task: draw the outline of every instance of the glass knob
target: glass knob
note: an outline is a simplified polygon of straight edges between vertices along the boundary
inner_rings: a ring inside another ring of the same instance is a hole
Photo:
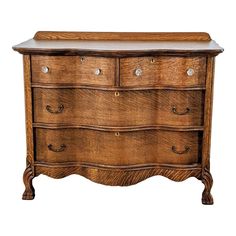
[[[49,68],[46,66],[42,66],[41,69],[42,72],[46,74],[47,73],[49,72]]]
[[[142,75],[142,69],[138,68],[137,69],[136,68],[134,72],[135,74],[135,75],[139,77],[140,76]]]
[[[194,69],[190,68],[187,70],[187,75],[190,76],[192,76],[194,73]]]
[[[95,70],[95,75],[97,75],[97,76],[101,74],[102,70],[101,72],[101,69],[97,68]]]
[[[82,57],[80,58],[81,62],[82,63],[83,63],[85,59],[86,58]]]

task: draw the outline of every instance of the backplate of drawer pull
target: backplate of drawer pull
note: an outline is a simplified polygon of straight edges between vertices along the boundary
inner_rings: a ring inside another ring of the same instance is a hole
[[[65,144],[60,145],[60,147],[58,148],[54,148],[52,144],[49,144],[48,147],[49,150],[55,152],[63,152],[65,150],[66,146]]]
[[[185,149],[182,151],[177,151],[177,148],[174,146],[172,146],[171,150],[172,148],[172,152],[173,152],[180,155],[183,154],[184,154],[190,151],[190,147],[186,146],[185,145]]]
[[[185,115],[190,112],[190,108],[187,107],[185,110],[186,111],[181,112],[177,111],[177,110],[176,106],[173,106],[172,108],[172,112],[177,115]]]
[[[58,106],[58,110],[53,110],[51,106],[49,105],[46,106],[46,110],[50,113],[57,114],[62,113],[63,109],[64,111],[64,107],[62,104]]]

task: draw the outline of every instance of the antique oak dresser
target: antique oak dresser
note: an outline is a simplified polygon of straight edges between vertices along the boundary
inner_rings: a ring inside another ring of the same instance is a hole
[[[12,48],[23,54],[26,110],[27,156],[27,165],[23,177],[25,188],[23,199],[34,199],[35,193],[32,183],[33,178],[41,174],[56,178],[60,178],[73,174],[79,174],[95,182],[107,185],[114,185],[125,186],[135,184],[154,175],[161,175],[175,181],[182,181],[190,177],[195,177],[203,182],[204,188],[202,199],[202,204],[213,204],[213,199],[210,193],[213,181],[210,172],[210,150],[214,62],[215,56],[224,50],[213,41],[207,33],[145,33],[71,32],[37,32],[33,38]]]

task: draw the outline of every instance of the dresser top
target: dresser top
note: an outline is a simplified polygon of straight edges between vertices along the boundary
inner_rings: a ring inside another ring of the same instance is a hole
[[[54,55],[81,55],[126,56],[163,55],[161,54],[170,55],[177,55],[206,54],[215,56],[224,50],[215,41],[210,38],[209,34],[205,33],[135,33],[113,32],[46,32],[40,31],[35,34],[34,38],[13,47],[13,49],[23,54]]]

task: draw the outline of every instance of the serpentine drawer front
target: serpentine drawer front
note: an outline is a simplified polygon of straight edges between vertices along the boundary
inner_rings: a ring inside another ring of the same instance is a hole
[[[135,184],[149,177],[156,175],[161,175],[175,181],[182,181],[190,177],[195,177],[203,182],[205,187],[202,196],[202,204],[213,204],[213,199],[210,193],[213,181],[210,172],[210,146],[214,69],[214,58],[224,50],[211,39],[207,33],[160,33],[56,32],[37,32],[33,38],[12,48],[23,54],[26,107],[27,158],[27,165],[23,177],[25,188],[23,199],[34,199],[35,193],[32,183],[33,178],[41,174],[47,175],[54,178],[60,178],[73,174],[79,174],[95,182],[103,184],[125,186]]]
[[[201,148],[201,133],[191,131],[186,132],[147,130],[123,132],[112,132],[84,129],[58,129],[54,130],[37,128],[35,131],[36,143],[36,160],[41,162],[52,163],[77,162],[112,165],[121,166],[125,165],[146,164],[155,164],[159,163],[172,164],[195,164],[200,162],[199,152]]]
[[[161,56],[159,57],[138,57],[121,59],[120,64],[121,86],[156,86],[160,85],[165,86],[204,86],[205,82],[206,68],[206,57],[179,57]]]
[[[189,126],[187,125],[199,126],[203,125],[203,114],[204,92],[200,90],[192,91],[153,90],[118,91],[108,91],[89,89],[57,89],[33,88],[34,112],[34,121],[40,123],[68,123],[88,125],[118,126],[151,125],[176,125]]]

